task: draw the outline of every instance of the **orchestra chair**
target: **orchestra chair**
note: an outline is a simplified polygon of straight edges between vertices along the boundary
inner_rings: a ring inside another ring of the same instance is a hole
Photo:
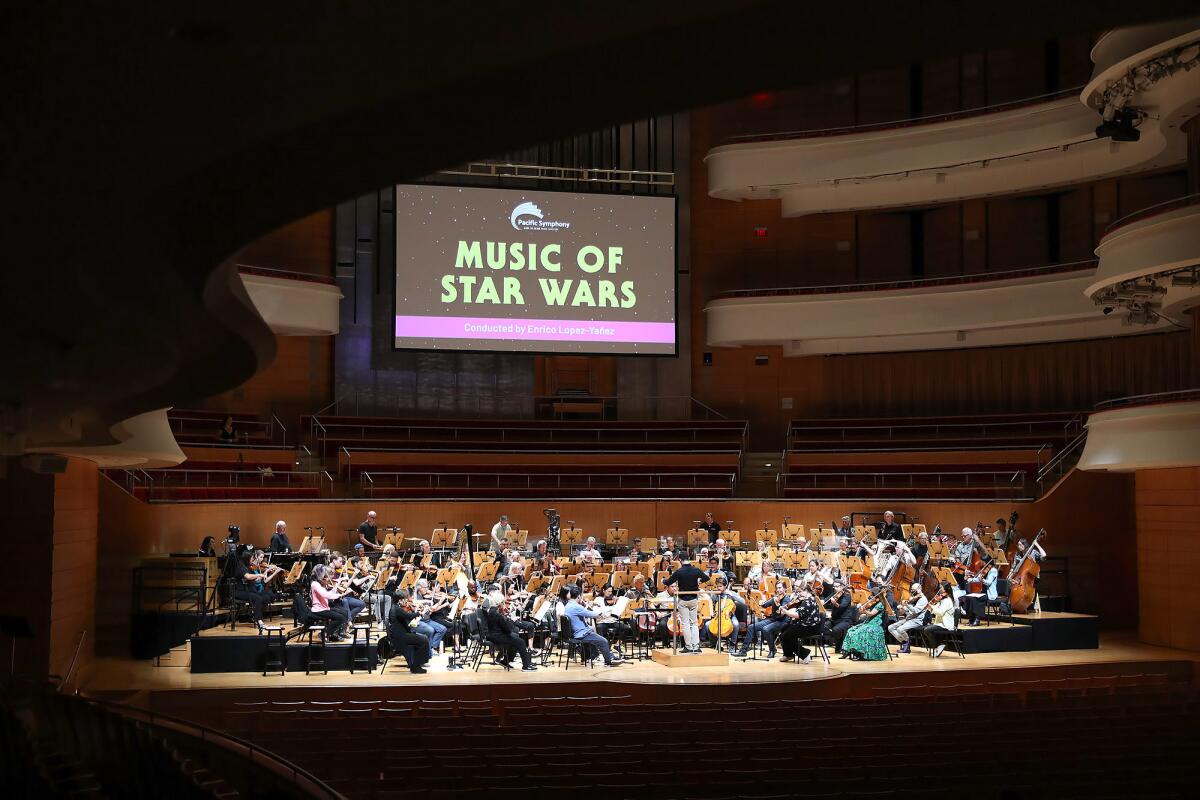
[[[324,674],[328,674],[325,662],[325,625],[306,625],[304,633],[308,634],[305,644],[305,674],[308,675],[319,666]],[[314,634],[318,635],[314,641]]]
[[[1011,584],[1008,578],[998,578],[996,583],[997,593],[997,600],[990,600],[985,597],[984,603],[985,607],[985,614],[984,619],[985,623],[990,625],[993,617],[1013,625],[1012,609],[1010,605],[1006,614],[1005,610],[1011,593]]]
[[[268,672],[277,669],[280,675],[284,675],[286,671],[286,643],[281,625],[272,625],[265,628],[266,633],[263,676],[267,676]]]
[[[371,628],[369,624],[358,623],[352,625],[352,639],[350,647],[350,673],[354,675],[356,666],[364,667],[368,674],[373,672],[370,661]]]
[[[590,652],[591,648],[586,643],[575,640],[573,636],[570,622],[568,618],[564,617],[559,619],[558,644],[559,666],[568,669],[572,661],[577,655],[582,663],[586,663],[589,668],[594,666],[595,654]]]
[[[506,671],[512,668],[498,661],[496,645],[485,637],[484,624],[479,613],[472,613],[464,616],[468,637],[468,646],[465,658],[466,662],[471,665],[475,672],[479,671],[485,653],[494,661],[500,664]]]
[[[826,665],[830,665],[830,658],[827,649],[826,633],[822,631],[811,635],[800,638],[799,644],[817,652],[820,656]]]
[[[234,594],[233,590],[235,583],[234,579],[227,579],[226,584],[226,592],[229,599],[229,630],[232,631],[236,630],[239,613],[248,612],[251,610],[251,605],[246,601],[237,598]]]

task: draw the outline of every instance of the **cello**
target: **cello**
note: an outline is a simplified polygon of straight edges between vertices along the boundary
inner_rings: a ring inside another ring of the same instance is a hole
[[[1035,557],[1031,557],[1035,547],[1046,534],[1044,527],[1038,531],[1033,540],[1023,553],[1018,555],[1010,570],[1010,589],[1009,600],[1013,613],[1023,614],[1028,612],[1036,597],[1036,581],[1040,574],[1040,565]]]
[[[931,597],[941,587],[938,579],[934,576],[929,568],[929,564],[931,557],[929,549],[927,549],[917,570],[920,584],[926,597]],[[940,524],[936,524],[930,539],[932,545],[933,538],[939,536],[941,532]]]

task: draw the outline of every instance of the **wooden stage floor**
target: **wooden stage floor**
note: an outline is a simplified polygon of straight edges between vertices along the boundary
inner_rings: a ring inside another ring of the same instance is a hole
[[[980,680],[965,673],[1031,669],[1045,676],[1048,668],[1073,668],[1085,665],[1133,665],[1151,662],[1177,662],[1176,668],[1195,669],[1200,654],[1142,644],[1132,632],[1102,633],[1099,649],[967,654],[965,660],[950,651],[933,660],[921,649],[885,662],[856,662],[835,657],[826,666],[815,654],[811,664],[732,660],[727,667],[692,667],[670,668],[646,659],[612,668],[558,667],[555,663],[530,673],[485,665],[477,673],[469,670],[448,671],[446,655],[435,657],[426,675],[409,674],[401,659],[392,659],[385,673],[343,672],[308,675],[296,670],[283,675],[240,672],[196,674],[189,672],[187,647],[176,651],[158,667],[151,661],[100,657],[81,674],[81,690],[91,693],[157,692],[196,689],[301,689],[308,687],[404,688],[435,687],[453,691],[453,687],[507,687],[573,684],[679,687],[694,686],[756,686],[821,682],[820,694],[840,693],[828,684],[850,678],[890,678],[894,684],[952,684],[959,680]],[[251,628],[244,635],[255,636]]]

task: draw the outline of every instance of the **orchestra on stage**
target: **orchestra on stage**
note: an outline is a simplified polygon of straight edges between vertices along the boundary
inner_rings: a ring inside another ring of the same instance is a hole
[[[533,540],[503,514],[487,531],[441,526],[428,537],[408,537],[398,528],[381,527],[375,510],[347,534],[349,554],[328,547],[324,529],[311,527],[295,549],[280,519],[265,551],[240,542],[240,528],[230,525],[224,560],[231,602],[242,604],[261,631],[268,607],[289,600],[298,632],[317,625],[326,643],[347,642],[354,626],[375,632],[384,651],[402,657],[412,672],[421,674],[440,649],[449,652],[451,670],[486,652],[500,666],[531,671],[549,664],[553,649],[612,667],[649,657],[656,647],[687,655],[713,649],[738,659],[810,664],[815,648],[843,659],[879,661],[910,653],[915,641],[935,657],[954,644],[960,626],[977,626],[985,617],[1037,611],[1039,566],[1046,557],[1044,529],[1028,538],[1017,531],[1018,515],[949,532],[896,520],[895,513],[847,515],[833,525],[807,528],[786,518],[780,531],[765,523],[748,537],[706,513],[680,539],[631,536],[616,520],[599,541],[547,509],[547,538]],[[215,555],[214,537],[206,537],[200,555]]]

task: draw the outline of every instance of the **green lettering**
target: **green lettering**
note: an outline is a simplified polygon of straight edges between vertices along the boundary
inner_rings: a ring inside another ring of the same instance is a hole
[[[572,283],[572,279],[566,279],[560,282],[559,279],[538,279],[539,284],[547,305],[554,306],[563,306]]]
[[[482,263],[480,243],[476,241],[469,244],[465,241],[458,241],[455,269],[470,268],[482,268]]]

